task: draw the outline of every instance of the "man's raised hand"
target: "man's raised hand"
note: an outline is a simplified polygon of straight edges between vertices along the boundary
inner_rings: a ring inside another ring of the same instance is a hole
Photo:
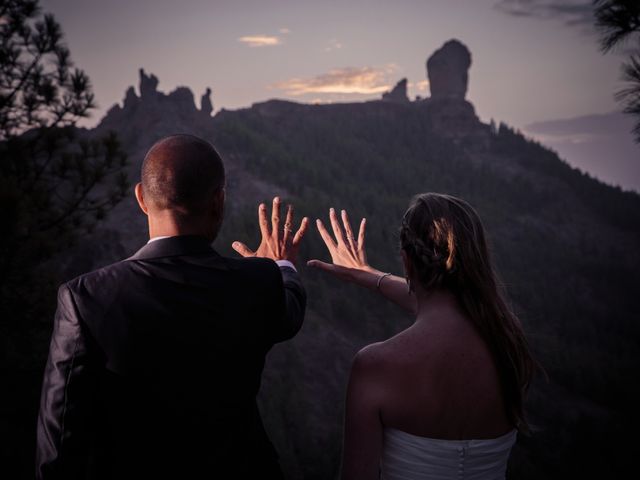
[[[244,257],[250,257],[254,256],[261,257],[270,258],[274,260],[288,260],[295,263],[301,241],[308,227],[308,218],[304,217],[297,232],[293,235],[292,225],[293,219],[293,205],[288,205],[284,224],[282,228],[280,226],[280,206],[281,202],[279,197],[273,198],[273,204],[271,216],[271,222],[269,222],[267,215],[267,209],[264,203],[260,204],[258,210],[258,216],[262,239],[257,251],[250,250],[244,243],[237,241],[232,242],[232,248]]]

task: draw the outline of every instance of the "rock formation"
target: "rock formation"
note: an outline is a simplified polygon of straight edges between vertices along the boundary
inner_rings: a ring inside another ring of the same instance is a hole
[[[146,75],[144,69],[140,68],[139,72],[140,78],[140,95],[143,99],[155,97],[157,94],[157,88],[159,81],[157,77],[154,74]]]
[[[447,42],[438,50],[431,55],[426,63],[427,73],[431,91],[431,98],[435,100],[444,99],[464,100],[466,94],[468,83],[468,71],[471,64],[471,55],[467,47],[458,40],[453,39]]]
[[[391,91],[387,92],[382,95],[382,99],[387,101],[400,102],[408,102],[409,100],[407,93],[407,79],[403,78],[397,83]]]
[[[138,101],[139,99],[135,92],[134,88],[131,86],[127,89],[123,103],[123,108],[125,109],[129,109],[133,107]]]
[[[207,88],[205,93],[202,95],[201,100],[201,106],[200,111],[204,114],[208,116],[210,116],[213,110],[213,106],[211,100],[211,89]]]
[[[187,87],[183,86],[179,86],[174,90],[167,94],[166,99],[167,100],[174,104],[176,108],[185,112],[186,113],[191,113],[195,108],[195,103],[194,96],[191,90]]]
[[[468,86],[468,71],[471,65],[471,53],[465,45],[455,38],[446,42],[428,58],[426,65],[431,94],[429,98],[418,101],[428,109],[433,130],[441,136],[453,139],[455,143],[463,143],[477,151],[488,148],[490,141],[490,129],[480,121],[476,114],[473,104],[465,99]]]

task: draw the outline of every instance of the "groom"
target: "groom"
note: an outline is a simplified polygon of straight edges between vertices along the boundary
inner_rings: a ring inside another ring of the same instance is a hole
[[[262,241],[256,253],[236,241],[233,247],[247,259],[221,257],[210,245],[222,224],[225,196],[225,174],[221,158],[209,143],[191,135],[172,135],[154,144],[143,161],[141,183],[136,184],[135,195],[142,211],[148,216],[150,241],[132,257],[73,279],[60,287],[49,356],[45,370],[37,429],[37,479],[219,478],[281,478],[277,456],[265,432],[256,403],[265,356],[273,344],[293,337],[301,327],[307,298],[293,263],[309,221],[305,218],[295,236],[291,228],[292,210],[289,206],[283,227],[280,222],[280,200],[275,197],[270,222],[265,205],[258,207]]]

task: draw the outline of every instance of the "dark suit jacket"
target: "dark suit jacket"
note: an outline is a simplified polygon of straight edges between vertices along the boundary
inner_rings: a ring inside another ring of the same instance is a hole
[[[264,431],[256,403],[265,356],[274,343],[291,338],[301,327],[307,297],[294,269],[277,266],[274,261],[260,258],[235,259],[219,256],[202,236],[181,236],[152,241],[130,258],[79,277],[60,287],[48,362],[45,369],[37,431],[37,477],[41,479],[114,478],[265,478],[281,475],[274,450]]]

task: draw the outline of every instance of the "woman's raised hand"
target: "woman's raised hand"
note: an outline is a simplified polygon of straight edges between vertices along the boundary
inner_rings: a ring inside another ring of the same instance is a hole
[[[342,226],[335,211],[332,207],[329,215],[334,237],[329,233],[321,220],[317,218],[316,225],[318,230],[329,251],[333,264],[314,259],[307,262],[308,266],[316,267],[334,274],[339,277],[346,280],[353,280],[353,275],[363,271],[372,273],[377,271],[369,266],[366,256],[365,247],[366,218],[361,219],[357,240],[354,235],[346,210],[341,211]]]
[[[403,308],[413,313],[417,311],[416,297],[407,288],[407,284],[404,278],[382,272],[371,267],[368,263],[365,250],[365,239],[366,219],[362,219],[356,241],[346,210],[341,211],[342,227],[333,207],[330,211],[330,219],[333,232],[333,237],[327,230],[321,220],[316,221],[317,228],[329,251],[333,264],[314,259],[307,262],[308,266],[315,267],[333,274],[339,278],[378,292]]]

